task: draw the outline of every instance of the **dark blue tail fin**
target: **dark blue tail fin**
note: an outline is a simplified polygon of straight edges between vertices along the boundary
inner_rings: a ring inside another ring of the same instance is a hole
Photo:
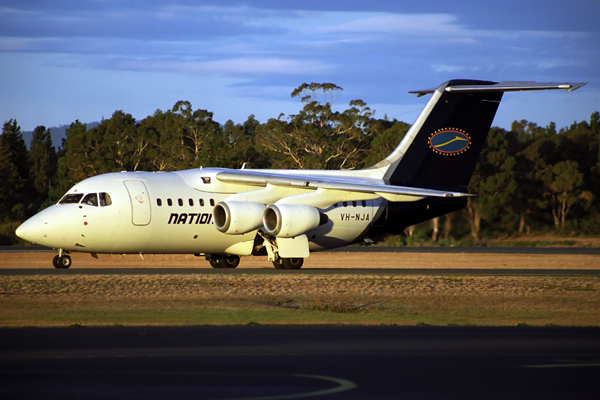
[[[504,92],[514,91],[556,89],[575,90],[584,84],[519,82],[499,82],[468,80],[451,80],[434,89],[410,92],[420,95],[433,94],[429,102],[402,141],[390,156],[373,167],[385,170],[384,178],[394,185],[449,190],[465,191],[471,177]]]
[[[496,82],[490,82],[467,80],[453,80],[439,87],[435,92],[440,94],[439,99],[435,94],[431,101],[436,100],[409,147],[388,179],[394,185],[452,189],[466,189],[477,162],[503,94],[502,92],[454,93],[444,89],[459,85],[492,85]]]

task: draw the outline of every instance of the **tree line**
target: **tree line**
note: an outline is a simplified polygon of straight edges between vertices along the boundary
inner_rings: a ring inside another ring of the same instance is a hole
[[[19,243],[13,231],[23,220],[57,201],[74,184],[93,175],[118,171],[170,171],[208,166],[213,167],[240,168],[244,165],[250,168],[357,169],[371,166],[385,157],[394,149],[411,125],[392,119],[375,117],[375,113],[363,100],[353,100],[341,111],[334,106],[343,89],[330,83],[300,85],[290,94],[303,104],[297,114],[279,116],[261,124],[252,114],[244,123],[236,124],[230,120],[223,124],[214,120],[212,112],[202,109],[194,110],[188,101],[179,101],[168,111],[159,110],[140,121],[120,110],[91,130],[78,121],[71,123],[57,151],[53,145],[49,129],[43,126],[36,127],[28,151],[16,119],[4,122],[0,139],[0,245]],[[469,187],[470,192],[479,196],[470,198],[466,209],[434,220],[428,230],[433,239],[470,236],[475,242],[482,237],[494,237],[543,231],[594,235],[600,233],[600,116],[596,111],[589,119],[558,130],[553,122],[544,128],[527,121],[515,121],[509,131],[496,127],[492,127]]]

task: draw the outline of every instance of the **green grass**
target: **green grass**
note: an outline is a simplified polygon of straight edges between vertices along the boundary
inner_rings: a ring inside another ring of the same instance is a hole
[[[349,303],[337,303],[331,300],[308,301],[298,308],[264,307],[231,308],[226,304],[218,304],[207,307],[191,302],[181,302],[175,306],[150,305],[133,301],[116,304],[93,303],[77,305],[61,306],[57,304],[24,302],[19,305],[11,304],[12,312],[8,312],[4,302],[0,303],[4,310],[0,314],[0,326],[47,326],[148,325],[246,325],[250,324],[271,325],[283,324],[306,325],[432,325],[453,326],[479,325],[486,326],[514,325],[522,323],[539,326],[556,325],[600,326],[597,313],[593,310],[574,313],[571,309],[527,308],[531,304],[493,304],[484,301],[481,305],[463,304],[453,304],[442,306],[426,302],[405,304],[401,306],[395,304],[381,305],[367,309],[357,309]]]

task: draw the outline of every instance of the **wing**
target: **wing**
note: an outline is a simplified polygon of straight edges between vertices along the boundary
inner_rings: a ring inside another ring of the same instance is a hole
[[[351,178],[345,177],[291,174],[243,170],[227,170],[219,173],[215,176],[219,181],[227,183],[263,187],[268,185],[281,187],[303,189],[307,191],[324,190],[349,192],[375,195],[391,201],[413,201],[427,196],[438,197],[461,197],[472,196],[471,194],[454,191],[447,191],[401,186],[388,185],[371,180],[366,180],[362,178]]]

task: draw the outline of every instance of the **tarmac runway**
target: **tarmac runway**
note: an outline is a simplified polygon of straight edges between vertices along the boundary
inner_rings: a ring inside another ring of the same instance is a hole
[[[472,269],[463,269],[431,268],[423,269],[415,268],[409,269],[405,268],[399,269],[388,268],[370,269],[340,268],[303,268],[299,270],[255,269],[238,268],[234,269],[188,268],[144,268],[138,267],[132,268],[121,267],[115,268],[58,269],[50,268],[12,268],[0,269],[0,275],[24,276],[29,275],[168,275],[190,274],[219,275],[334,275],[408,276],[412,275],[425,276],[455,276],[459,275],[466,276],[600,276],[600,269]]]
[[[0,257],[14,260],[14,264],[4,262],[0,268],[0,275],[122,275],[209,274],[290,275],[384,275],[388,276],[411,275],[450,276],[455,275],[490,276],[540,275],[551,276],[600,276],[600,269],[592,258],[600,255],[600,248],[582,248],[464,247],[415,248],[399,247],[346,247],[332,252],[316,253],[301,270],[275,270],[266,259],[244,258],[238,269],[212,269],[203,259],[184,257],[174,258],[149,256],[147,262],[134,255],[123,258],[101,255],[101,260],[96,262],[82,253],[74,253],[74,267],[66,270],[52,268],[50,264],[51,256],[45,253],[55,251],[42,247],[0,247]],[[371,252],[369,263],[355,261],[367,252]],[[464,256],[469,254],[482,257],[480,262]],[[414,253],[420,253],[424,256],[415,258]],[[17,256],[13,254],[29,254],[30,256]],[[397,258],[395,254],[408,254]],[[450,254],[450,258],[445,258],[445,254]],[[31,260],[29,265],[23,260]]]
[[[416,253],[449,253],[492,254],[579,254],[600,255],[600,248],[568,247],[390,247],[368,246],[348,246],[327,251],[330,252],[386,252],[401,253],[405,252]],[[0,246],[0,253],[5,252],[49,252],[56,253],[56,250],[42,246]]]
[[[290,399],[311,398],[334,399],[586,399],[598,398],[600,390],[600,328],[462,327],[390,327],[268,326],[214,327],[145,327],[0,329],[0,397],[4,399],[265,399]]]

